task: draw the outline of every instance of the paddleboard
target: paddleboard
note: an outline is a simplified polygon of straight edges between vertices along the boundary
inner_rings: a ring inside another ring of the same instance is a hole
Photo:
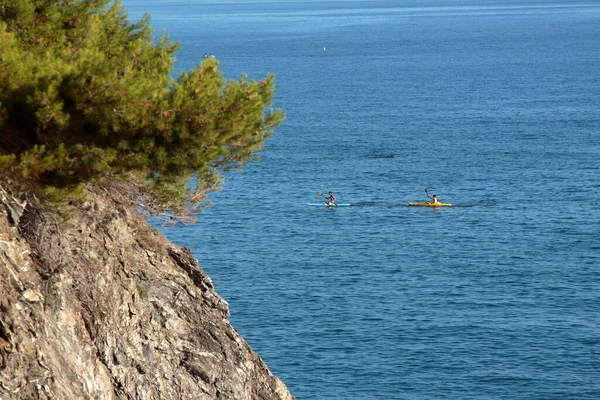
[[[307,203],[307,205],[312,206],[318,206],[331,208],[340,207],[344,207],[351,206],[351,204],[343,203],[330,204],[330,205],[323,203]]]
[[[425,202],[415,203],[409,202],[408,205],[410,206],[414,206],[433,207],[440,207],[444,206],[448,207],[453,205],[452,204],[446,203],[439,203],[441,202],[431,203]]]

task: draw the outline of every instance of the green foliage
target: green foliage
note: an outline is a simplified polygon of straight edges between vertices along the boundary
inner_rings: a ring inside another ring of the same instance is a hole
[[[149,295],[149,286],[147,285],[142,284],[138,282],[137,284],[136,282],[136,287],[139,295],[141,299],[146,300],[148,299]]]
[[[0,171],[21,177],[53,193],[106,179],[118,179],[122,176],[134,177],[142,188],[154,197],[154,212],[169,210],[176,213],[196,210],[205,199],[206,193],[217,188],[222,180],[221,173],[245,166],[263,146],[264,142],[284,118],[282,111],[271,109],[274,92],[274,77],[270,74],[260,83],[243,76],[237,81],[228,81],[223,78],[215,59],[209,59],[174,80],[171,75],[174,60],[173,55],[180,47],[164,34],[155,42],[148,15],[136,23],[130,23],[120,3],[107,0],[0,0]],[[196,183],[191,189],[189,183],[193,177]]]

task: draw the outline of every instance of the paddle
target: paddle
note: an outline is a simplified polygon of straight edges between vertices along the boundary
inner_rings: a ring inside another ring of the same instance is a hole
[[[319,196],[321,196],[327,199],[329,198],[321,193],[321,192],[318,191],[315,193]]]

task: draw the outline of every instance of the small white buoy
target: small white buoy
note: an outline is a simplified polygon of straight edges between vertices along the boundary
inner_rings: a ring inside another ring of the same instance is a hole
[[[327,48],[323,47],[323,51],[326,51],[326,49]]]

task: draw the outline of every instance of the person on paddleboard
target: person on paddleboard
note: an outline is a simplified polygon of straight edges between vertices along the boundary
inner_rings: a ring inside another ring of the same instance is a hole
[[[431,197],[429,194],[427,188],[425,188],[425,192],[428,198],[432,200],[431,201],[430,203],[437,203],[440,201],[437,198],[436,194],[433,194]]]
[[[335,204],[336,200],[336,198],[332,192],[331,191],[328,193],[328,197],[326,197],[326,204],[329,205],[331,204]]]

